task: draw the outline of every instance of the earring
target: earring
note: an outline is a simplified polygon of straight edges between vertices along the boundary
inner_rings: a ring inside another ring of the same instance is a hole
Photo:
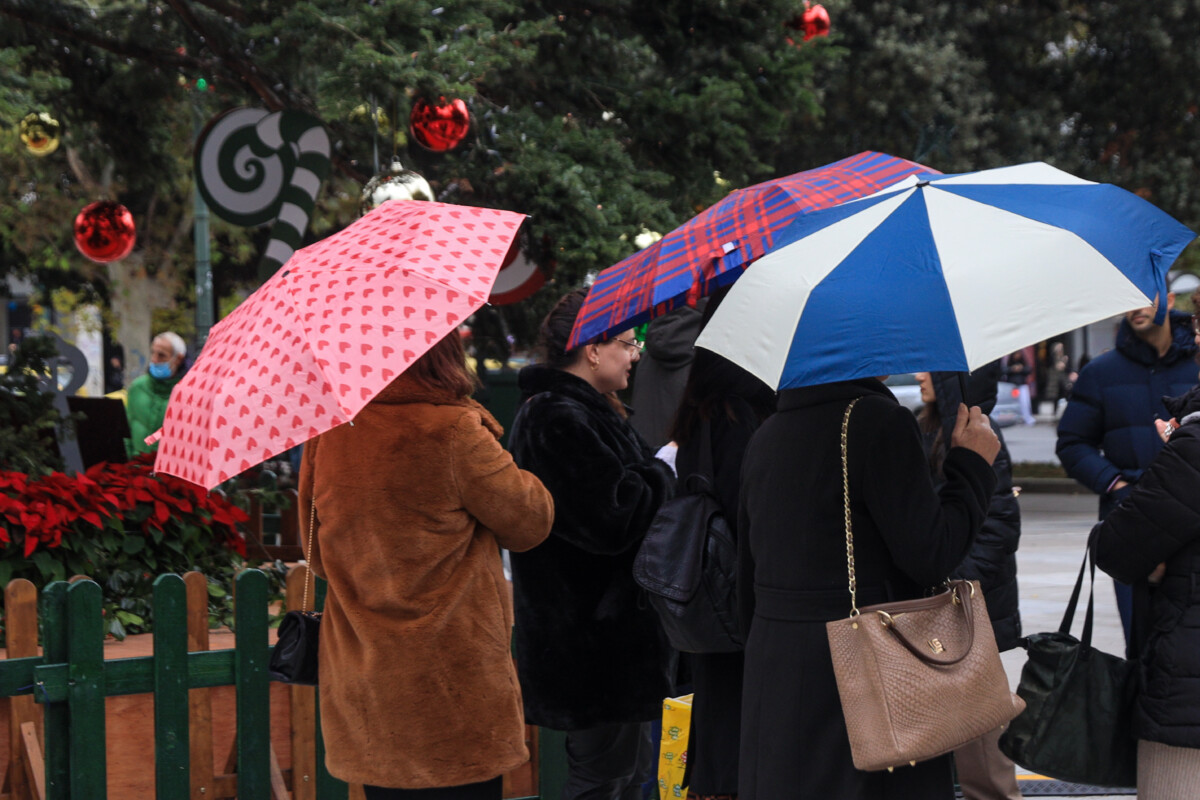
[[[593,371],[594,371],[598,370],[599,364],[598,360],[594,360],[590,361],[590,366]]]

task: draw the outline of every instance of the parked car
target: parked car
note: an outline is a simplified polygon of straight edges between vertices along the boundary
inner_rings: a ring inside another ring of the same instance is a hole
[[[997,400],[994,408],[989,416],[994,424],[999,427],[1007,427],[1015,424],[1022,418],[1018,399],[1019,392],[1016,385],[1010,382],[1001,381],[997,385]]]
[[[997,384],[997,399],[995,407],[989,416],[997,427],[1008,427],[1016,424],[1021,418],[1017,387],[1014,383],[1002,381]],[[920,386],[913,374],[891,375],[885,382],[889,389],[901,404],[915,414],[919,413],[923,405],[920,396]]]
[[[902,406],[917,414],[923,406],[920,393],[920,387],[914,375],[910,373],[889,376],[884,382]]]

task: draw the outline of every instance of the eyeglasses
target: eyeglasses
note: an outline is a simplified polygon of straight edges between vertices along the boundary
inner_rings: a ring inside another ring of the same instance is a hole
[[[639,354],[643,352],[645,347],[644,343],[637,341],[628,341],[618,338],[614,338],[615,341],[629,348],[633,348],[634,352]]]

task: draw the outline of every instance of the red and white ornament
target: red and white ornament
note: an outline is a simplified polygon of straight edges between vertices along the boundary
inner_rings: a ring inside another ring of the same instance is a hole
[[[497,276],[489,297],[489,303],[496,306],[516,303],[530,296],[545,284],[545,275],[523,250],[518,251],[515,247]]]

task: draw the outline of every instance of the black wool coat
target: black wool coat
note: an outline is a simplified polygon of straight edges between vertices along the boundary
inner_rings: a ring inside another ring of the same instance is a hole
[[[700,796],[737,794],[742,686],[744,673],[744,653],[736,652],[685,655],[691,668],[694,695],[688,753],[691,770],[690,790]],[[720,409],[709,423],[714,493],[719,500],[731,531],[736,539],[741,469],[746,448],[760,422],[750,402],[733,394],[727,401],[735,418],[731,419]],[[702,438],[699,434],[680,446],[676,460],[680,483],[700,467]]]
[[[632,577],[632,561],[658,506],[674,492],[674,475],[625,420],[587,382],[562,370],[537,364],[521,370],[518,383],[525,398],[511,427],[509,446],[517,465],[537,475],[555,500],[555,520],[548,540],[527,552],[511,554],[516,622],[513,643],[528,722],[560,730],[575,730],[606,724],[651,720],[660,715],[662,698],[669,696],[674,655],[653,611]]]
[[[980,581],[998,648],[1002,652],[1017,647],[1021,634],[1016,554],[1021,532],[1020,506],[1013,486],[1011,458],[1000,428],[994,427],[1002,447],[992,465],[997,481],[996,489],[989,502],[987,517],[966,558],[952,573],[952,577]],[[949,441],[962,395],[956,373],[935,372],[933,378],[939,414],[943,422],[942,442]],[[995,407],[999,366],[996,362],[970,374],[967,386],[969,405],[978,405],[986,415]]]
[[[756,431],[742,465],[739,576],[740,611],[750,627],[746,650],[740,767],[740,800],[776,800],[780,798],[838,798],[842,800],[949,800],[954,793],[948,756],[889,772],[867,773],[854,769],[824,623],[850,614],[840,448],[841,417],[852,398],[861,397],[851,416],[848,435],[850,493],[859,608],[883,601],[917,598],[947,577],[962,561],[983,521],[996,481],[991,467],[977,453],[954,447],[944,462],[946,481],[939,495],[934,489],[916,420],[877,379],[865,379],[783,391],[777,412]]]
[[[1137,737],[1177,747],[1200,748],[1200,419],[1184,423],[1171,437],[1126,499],[1092,531],[1096,564],[1113,577],[1134,586],[1137,641],[1133,644],[1138,655],[1142,684],[1135,715]],[[1147,577],[1159,563],[1166,563],[1166,573],[1158,587],[1149,587]]]

